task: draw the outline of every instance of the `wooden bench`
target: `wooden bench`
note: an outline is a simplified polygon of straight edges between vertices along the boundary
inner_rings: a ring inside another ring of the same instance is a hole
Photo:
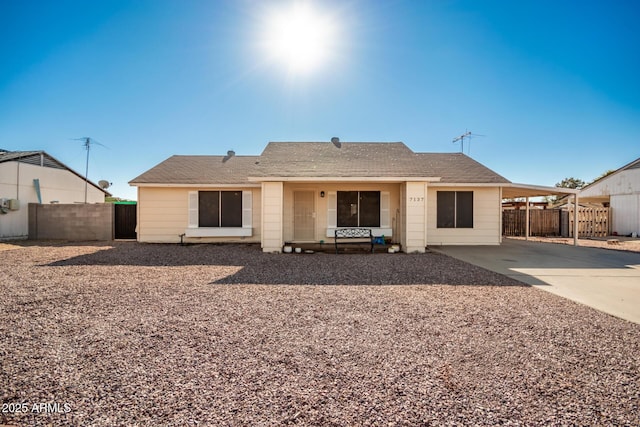
[[[338,254],[338,246],[341,244],[361,244],[370,246],[370,252],[374,253],[374,242],[375,238],[372,233],[372,230],[367,228],[337,228],[334,232],[336,254]]]

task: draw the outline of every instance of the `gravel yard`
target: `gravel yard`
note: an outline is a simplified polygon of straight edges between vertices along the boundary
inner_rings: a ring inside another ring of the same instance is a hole
[[[627,322],[440,254],[263,254],[257,246],[175,245],[148,245],[135,243],[71,244],[23,242],[19,244],[0,244],[0,276],[3,280],[0,304],[0,425],[322,425],[640,425],[640,325]]]

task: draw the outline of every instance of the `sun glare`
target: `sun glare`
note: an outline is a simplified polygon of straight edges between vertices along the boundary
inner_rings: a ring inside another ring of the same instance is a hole
[[[335,34],[335,29],[329,17],[312,8],[308,3],[299,3],[293,5],[290,9],[274,12],[267,23],[266,49],[273,59],[283,64],[288,68],[289,72],[300,73],[310,72],[320,67],[329,59],[333,46]]]

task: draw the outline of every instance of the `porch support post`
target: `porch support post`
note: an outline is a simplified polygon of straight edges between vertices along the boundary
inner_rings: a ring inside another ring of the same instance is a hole
[[[529,240],[530,228],[530,217],[529,198],[527,195],[526,199],[525,220],[525,240]]]
[[[261,240],[263,252],[276,253],[282,252],[283,242],[283,182],[262,182],[262,235]]]
[[[407,253],[412,253],[416,252],[423,253],[426,251],[426,200],[427,194],[425,182],[406,182],[404,186],[405,190],[404,199],[404,204],[405,208],[403,213],[405,226],[404,229],[405,235],[403,247],[403,251]]]
[[[578,194],[574,194],[574,228],[573,232],[574,236],[574,246],[578,246],[579,245],[578,240],[579,227],[578,226],[579,224],[578,220],[579,216],[578,213],[579,209],[578,200]]]

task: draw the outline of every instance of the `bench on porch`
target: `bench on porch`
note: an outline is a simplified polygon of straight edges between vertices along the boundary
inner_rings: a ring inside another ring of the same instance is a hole
[[[372,235],[372,230],[368,228],[337,228],[334,232],[336,254],[338,254],[338,246],[341,244],[360,244],[370,246],[370,252],[374,253],[374,243],[376,238]]]

